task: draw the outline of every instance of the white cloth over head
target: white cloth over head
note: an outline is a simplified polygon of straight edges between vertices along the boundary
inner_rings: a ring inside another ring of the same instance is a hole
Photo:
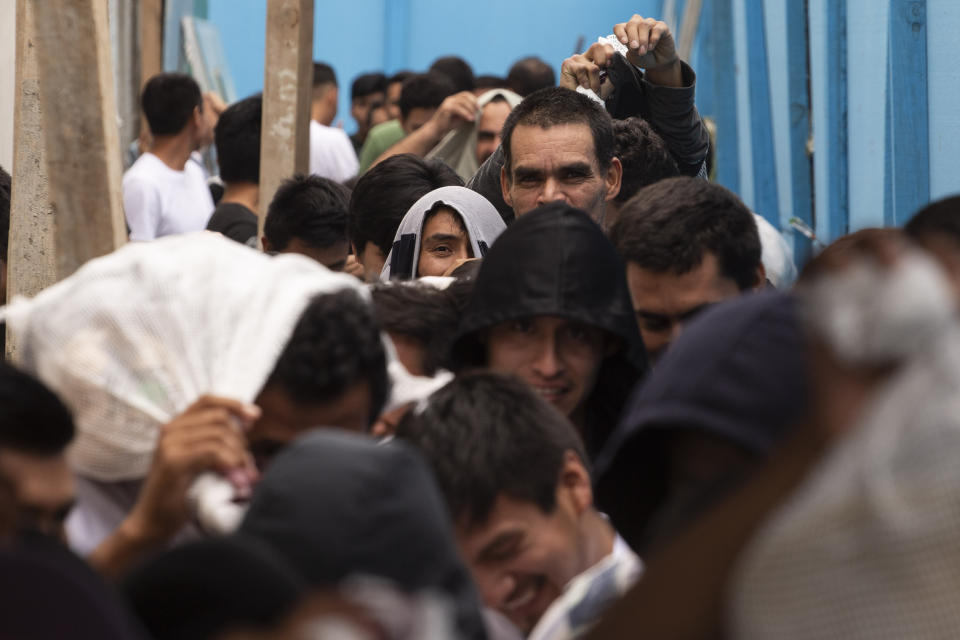
[[[502,218],[493,205],[483,196],[468,188],[455,186],[437,188],[423,196],[410,207],[399,226],[381,274],[381,280],[386,281],[392,278],[402,278],[407,279],[415,277],[420,253],[425,216],[441,204],[457,212],[464,223],[474,258],[482,258],[496,239],[507,228]]]

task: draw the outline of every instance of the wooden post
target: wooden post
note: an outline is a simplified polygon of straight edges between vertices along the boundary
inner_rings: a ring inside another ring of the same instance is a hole
[[[126,241],[126,230],[121,197],[121,160],[108,27],[108,0],[45,0],[41,2],[31,1],[36,28],[34,37],[43,125],[42,134],[48,181],[48,200],[53,213],[56,279],[65,278],[90,259],[111,252]]]
[[[150,78],[162,72],[163,68],[162,50],[163,38],[162,34],[163,26],[163,0],[140,0],[138,20],[140,63],[140,73],[139,88],[141,92],[144,86]],[[141,112],[140,123],[140,140],[145,142],[149,137],[149,129],[145,118]]]
[[[259,199],[262,213],[259,217],[259,234],[261,238],[266,209],[280,183],[297,172],[307,172],[309,167],[309,126],[312,83],[313,0],[268,0],[262,125]]]
[[[32,296],[56,281],[53,213],[48,200],[47,170],[42,133],[42,119],[35,33],[34,9],[35,3],[31,0],[16,0],[16,61],[14,127],[14,156],[12,170],[11,216],[8,248],[7,281],[7,295],[10,300],[16,295]],[[6,356],[15,360],[17,352],[15,336],[8,331],[6,343]]]

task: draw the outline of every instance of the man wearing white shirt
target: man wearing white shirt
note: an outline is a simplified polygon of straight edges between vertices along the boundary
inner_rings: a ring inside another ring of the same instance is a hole
[[[557,640],[578,637],[595,623],[603,611],[641,577],[643,565],[605,517],[595,509],[586,454],[576,430],[566,417],[519,379],[492,372],[464,373],[411,411],[399,424],[395,435],[415,445],[431,465],[450,512],[461,553],[470,568],[485,605],[506,616],[525,636],[539,640]]]
[[[330,66],[324,63],[314,63],[313,84],[310,130],[310,173],[339,182],[343,182],[358,174],[358,159],[352,143],[346,133],[340,128],[331,126],[337,114],[338,87],[335,72]]]
[[[197,163],[189,161],[191,155],[209,135],[209,125],[203,115],[203,99],[198,85],[191,77],[182,74],[165,73],[152,77],[142,92],[141,104],[153,137],[149,150],[142,154],[123,176],[123,201],[131,241],[147,241],[163,236],[203,230],[214,209],[214,204],[201,167]]]

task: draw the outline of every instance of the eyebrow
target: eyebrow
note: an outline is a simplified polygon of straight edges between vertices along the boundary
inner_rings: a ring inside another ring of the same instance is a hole
[[[710,302],[706,302],[689,308],[676,314],[666,314],[639,309],[635,310],[636,315],[643,318],[651,320],[673,321],[686,322],[716,303]]]
[[[424,238],[424,242],[440,242],[460,240],[465,236],[462,234],[452,234],[436,233]]]
[[[489,543],[482,548],[476,555],[476,561],[480,563],[488,562],[499,559],[504,554],[520,543],[523,537],[523,532],[518,530],[512,530],[500,533]]]

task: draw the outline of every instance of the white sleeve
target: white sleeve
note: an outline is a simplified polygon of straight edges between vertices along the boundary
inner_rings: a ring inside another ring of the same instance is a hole
[[[130,179],[123,182],[123,202],[126,220],[130,230],[130,241],[149,241],[157,237],[161,216],[161,203],[160,194],[155,186],[145,181],[137,179]]]

